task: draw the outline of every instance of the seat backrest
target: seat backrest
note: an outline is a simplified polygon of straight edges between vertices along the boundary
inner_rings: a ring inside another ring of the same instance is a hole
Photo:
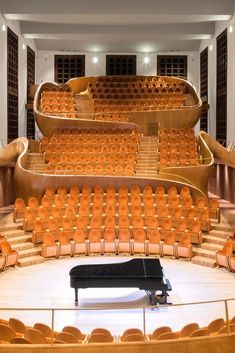
[[[22,333],[23,334],[25,332],[26,328],[23,322],[18,319],[12,318],[10,318],[9,321],[9,325],[14,331],[18,333]]]
[[[233,250],[233,245],[231,241],[227,241],[227,243],[226,241],[221,252],[222,253],[225,255],[229,255],[232,254]]]
[[[71,326],[66,326],[62,329],[62,333],[63,332],[69,333],[76,337],[77,340],[83,340],[85,336],[77,327]]]
[[[142,229],[136,229],[133,231],[133,235],[134,241],[139,242],[144,242],[146,239],[146,234],[144,230]]]
[[[36,329],[32,328],[27,328],[25,332],[24,337],[33,343],[38,344],[45,344],[47,343],[47,339],[46,338],[43,334],[43,333]]]
[[[172,329],[170,327],[166,326],[161,326],[163,327],[159,327],[154,330],[150,336],[151,339],[156,339],[161,335],[168,332],[172,332]]]
[[[176,240],[176,236],[175,232],[169,232],[166,234],[166,238],[164,243],[170,245],[174,244]]]
[[[111,336],[109,336],[103,333],[95,333],[91,335],[90,335],[88,339],[88,343],[105,342],[111,342],[113,341],[113,337]]]
[[[39,206],[39,204],[37,198],[33,197],[30,197],[28,200],[28,206],[31,208],[35,208]]]
[[[145,341],[145,338],[143,334],[137,333],[131,333],[127,335],[126,335],[120,339],[124,342],[130,342]]]
[[[208,329],[205,329],[201,328],[203,329],[199,329],[190,334],[189,338],[190,337],[195,337],[208,336],[209,334],[209,333]]]
[[[209,333],[213,333],[218,332],[221,328],[225,326],[225,323],[223,318],[219,318],[214,320],[208,325],[208,329]]]
[[[53,235],[50,233],[44,233],[43,238],[43,244],[47,245],[48,246],[56,245]]]
[[[11,245],[9,244],[7,240],[5,240],[1,242],[1,250],[2,254],[10,254],[12,251]]]
[[[12,338],[14,338],[16,335],[15,331],[10,327],[6,325],[2,324],[0,324],[0,341],[5,341],[10,342]]]
[[[23,337],[15,337],[11,339],[10,343],[13,344],[31,344],[33,343],[29,340]]]
[[[65,332],[61,332],[56,335],[56,339],[63,341],[67,343],[78,343],[78,341],[76,337],[71,333]]]
[[[191,323],[189,324],[188,324],[182,328],[179,334],[179,337],[185,337],[189,336],[195,331],[199,329],[199,327],[198,323]]]
[[[186,233],[185,234],[184,233],[180,239],[179,245],[180,244],[182,246],[187,246],[191,244],[191,235],[190,233]]]
[[[158,336],[157,340],[166,340],[173,339],[177,339],[178,337],[177,333],[173,332],[167,332],[165,333],[164,333],[159,336]]]
[[[34,328],[41,332],[42,332],[42,334],[46,337],[51,337],[53,336],[53,332],[51,328],[52,327],[50,327],[47,325],[43,323],[35,323],[34,326]]]
[[[15,208],[18,209],[24,209],[25,207],[25,203],[23,199],[21,198],[17,198],[15,201]]]

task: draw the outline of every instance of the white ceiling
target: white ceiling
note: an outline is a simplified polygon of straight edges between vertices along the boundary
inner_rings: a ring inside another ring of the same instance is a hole
[[[230,19],[234,12],[234,0],[146,0],[142,1],[136,0],[66,0],[46,0],[0,0],[1,13],[8,19],[20,21],[21,31],[25,38],[33,38],[38,50],[57,50],[87,52],[108,52],[113,53],[150,52],[197,50],[202,39],[209,39],[214,35],[215,21],[221,21]]]

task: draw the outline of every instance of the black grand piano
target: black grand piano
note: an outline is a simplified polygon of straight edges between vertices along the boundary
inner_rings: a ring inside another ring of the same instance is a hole
[[[169,280],[164,277],[163,269],[160,263],[159,259],[132,259],[132,260],[125,262],[105,264],[81,265],[75,267],[70,270],[70,286],[75,289],[75,305],[78,306],[78,289],[93,288],[106,288],[131,287],[138,288],[145,291],[148,294],[151,305],[155,305],[158,303],[167,303],[167,298],[168,294],[167,292],[172,290]],[[160,291],[160,295],[156,296],[156,291]]]

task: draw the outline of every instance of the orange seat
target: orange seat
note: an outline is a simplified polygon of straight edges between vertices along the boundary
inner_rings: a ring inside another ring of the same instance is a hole
[[[103,251],[103,253],[112,253],[117,254],[117,245],[115,229],[113,228],[105,228],[104,233]]]
[[[122,252],[131,254],[133,253],[132,244],[133,240],[131,238],[131,234],[129,230],[130,229],[119,229],[119,231],[117,243],[117,252],[120,253],[124,253]]]
[[[96,253],[103,254],[103,240],[101,236],[101,230],[99,229],[91,229],[88,234],[88,254],[92,253]]]
[[[224,245],[222,250],[217,251],[216,254],[216,261],[218,266],[222,266],[228,268],[229,268],[229,264],[228,260],[229,256],[233,253],[233,245],[231,241],[227,241]]]
[[[166,234],[165,240],[162,245],[162,254],[163,256],[168,255],[176,257],[176,234],[173,232],[171,231]]]
[[[185,233],[180,239],[179,243],[176,244],[175,253],[177,258],[181,257],[188,258],[190,261],[193,255],[191,240],[191,234],[189,233]]]
[[[151,254],[156,254],[161,255],[162,251],[162,245],[160,233],[158,230],[148,230],[147,234],[148,236],[148,253]]]
[[[18,253],[17,251],[12,249],[10,244],[7,240],[3,240],[0,244],[0,246],[1,254],[5,256],[4,268],[8,267],[9,266],[15,266],[18,259]]]
[[[158,339],[158,337],[165,333],[173,332],[172,331],[172,329],[170,327],[166,326],[161,326],[163,327],[159,327],[152,332],[153,333],[149,335],[150,340],[154,340]]]
[[[57,243],[55,241],[53,236],[49,233],[45,233],[43,237],[43,240],[42,249],[41,253],[43,257],[54,257],[58,258],[58,251],[59,251]]]
[[[148,255],[148,242],[146,236],[146,232],[142,229],[134,229],[133,232],[133,254],[140,253],[147,255]]]

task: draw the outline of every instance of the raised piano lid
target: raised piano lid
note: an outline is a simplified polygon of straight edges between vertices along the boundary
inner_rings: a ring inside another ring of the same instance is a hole
[[[163,276],[162,266],[161,265],[159,259],[133,259],[128,261],[115,263],[101,264],[83,265],[79,265],[71,269],[69,273],[71,277],[86,278],[102,278],[112,277],[120,278],[118,277],[151,278],[156,278],[161,279]]]

